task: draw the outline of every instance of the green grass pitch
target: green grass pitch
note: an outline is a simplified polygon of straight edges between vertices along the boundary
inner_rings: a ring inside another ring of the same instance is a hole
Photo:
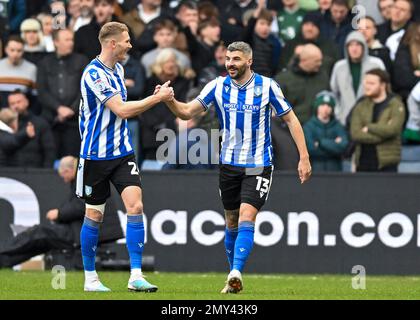
[[[17,300],[34,299],[48,300],[53,299],[74,299],[81,300],[96,299],[171,300],[253,300],[312,299],[420,299],[420,277],[410,276],[366,276],[366,290],[356,290],[352,288],[352,275],[268,275],[244,274],[244,291],[236,295],[223,295],[219,293],[223,286],[227,274],[215,273],[147,273],[147,279],[158,286],[159,290],[155,293],[135,293],[127,291],[128,272],[99,272],[102,282],[114,291],[107,293],[83,293],[83,272],[66,272],[66,290],[54,290],[51,284],[53,276],[51,272],[33,271],[20,271],[0,270],[0,300],[11,299]]]

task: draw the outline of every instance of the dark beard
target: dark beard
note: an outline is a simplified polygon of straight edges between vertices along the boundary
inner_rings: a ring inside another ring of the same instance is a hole
[[[236,76],[232,76],[231,78],[235,80],[240,79],[244,74],[246,70],[246,66],[244,66],[241,68],[236,69],[237,73]]]

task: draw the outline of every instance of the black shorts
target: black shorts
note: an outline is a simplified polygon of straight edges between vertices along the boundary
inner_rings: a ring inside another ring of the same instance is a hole
[[[271,186],[273,166],[271,166],[256,168],[247,168],[221,164],[220,167],[219,182],[220,194],[223,204],[225,210],[234,210],[240,208],[241,203],[246,203],[251,205],[260,210],[268,198],[269,191]]]
[[[78,197],[84,199],[87,204],[98,205],[105,203],[107,198],[110,196],[110,181],[114,185],[118,192],[121,194],[124,189],[129,186],[137,186],[141,188],[140,175],[134,154],[111,160],[87,160],[80,158],[78,166],[77,177],[76,193]]]

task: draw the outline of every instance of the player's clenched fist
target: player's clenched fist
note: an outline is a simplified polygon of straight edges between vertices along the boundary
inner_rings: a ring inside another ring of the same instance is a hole
[[[174,97],[174,91],[172,87],[169,87],[170,81],[166,81],[163,85],[158,85],[156,86],[153,94],[159,96],[161,100],[165,102],[172,101]]]

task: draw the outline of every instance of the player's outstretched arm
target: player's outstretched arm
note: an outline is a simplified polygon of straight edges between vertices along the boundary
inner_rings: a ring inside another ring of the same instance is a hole
[[[199,114],[205,110],[203,106],[199,101],[195,99],[188,103],[181,102],[173,98],[173,99],[165,101],[166,104],[173,114],[177,117],[183,120],[188,120]],[[155,89],[154,94],[158,94],[163,86],[158,85]]]
[[[311,166],[309,158],[309,154],[307,149],[304,135],[302,127],[300,123],[293,110],[291,110],[281,118],[287,123],[293,139],[298,149],[300,157],[300,161],[299,162],[298,167],[299,177],[302,184],[309,179],[311,174]]]
[[[173,100],[165,102],[169,109],[179,118],[183,120],[188,120],[199,114],[204,111],[205,111],[202,104],[197,100],[194,100],[188,103],[179,102],[174,98]]]
[[[132,101],[124,102],[119,94],[112,97],[105,103],[105,106],[111,109],[111,111],[119,117],[125,119],[133,117],[138,115],[148,110],[158,103],[167,101],[173,99],[173,88],[169,87],[169,81],[162,86],[158,93],[149,96],[141,100],[137,101]]]

